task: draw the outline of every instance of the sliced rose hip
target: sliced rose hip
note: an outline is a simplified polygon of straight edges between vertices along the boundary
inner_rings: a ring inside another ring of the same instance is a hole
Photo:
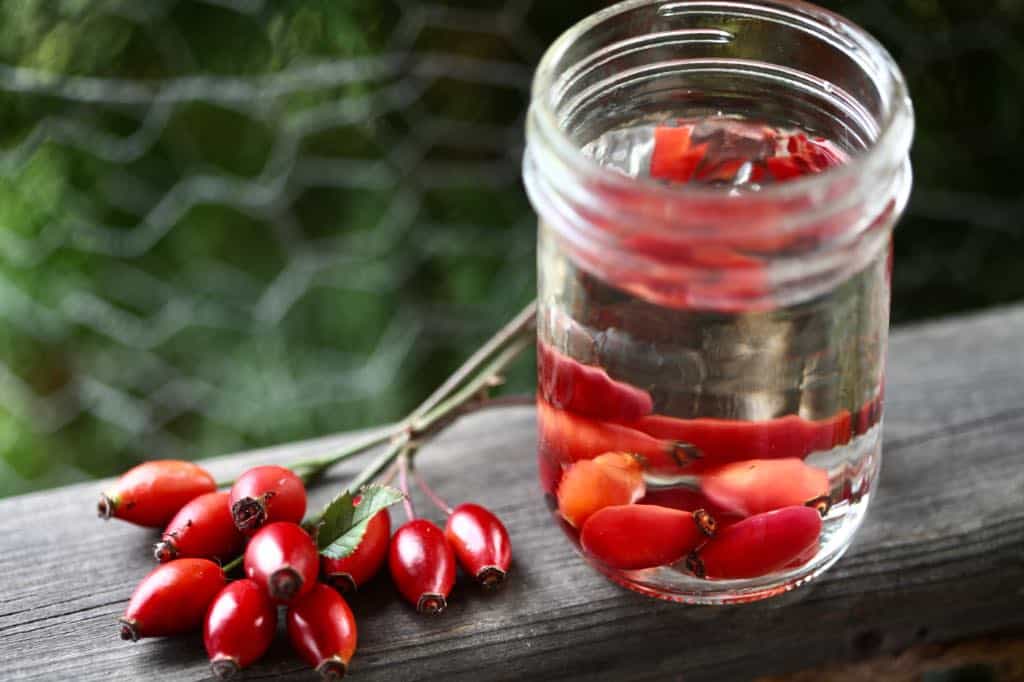
[[[752,459],[776,459],[790,457],[805,457],[812,452],[828,450],[849,441],[851,436],[851,416],[845,409],[829,419],[814,421],[793,415],[762,421],[744,421],[707,418],[683,419],[659,415],[649,415],[627,425],[658,439],[667,439],[687,444],[702,456],[688,467],[686,474],[701,473],[730,462]]]
[[[538,420],[541,449],[563,462],[592,459],[607,452],[629,452],[643,457],[645,469],[652,471],[679,472],[690,464],[689,457],[691,453],[686,444],[655,438],[634,429],[618,424],[601,422],[554,408],[542,399],[538,399]]]
[[[572,464],[564,474],[557,495],[559,511],[565,520],[579,529],[594,512],[606,507],[631,504],[644,495],[645,486],[642,467],[637,457],[627,453],[614,452],[601,455],[592,460],[581,460]]]
[[[614,421],[631,421],[651,413],[653,409],[653,400],[647,391],[611,378],[603,368],[583,364],[565,355],[546,343],[538,340],[538,380],[541,393],[552,406],[598,419]]]
[[[793,506],[752,516],[717,533],[715,537],[687,559],[688,568],[697,576],[712,579],[743,579],[760,577],[784,568],[817,543],[822,529],[822,518],[816,509],[804,506]]]
[[[707,144],[691,145],[692,125],[677,126],[660,126],[654,129],[654,145],[650,168],[651,177],[679,183],[685,183],[691,180],[698,166],[703,159],[707,149]]]
[[[822,505],[824,512],[828,509],[829,479],[827,471],[807,464],[799,458],[774,459],[757,459],[729,464],[705,475],[701,480],[701,491],[717,506],[742,515],[749,516],[785,507],[803,504]]]
[[[710,515],[701,510],[694,513],[650,505],[624,505],[604,508],[590,516],[584,525],[580,537],[583,550],[613,569],[636,570],[672,564],[688,554],[714,533],[715,524]]]

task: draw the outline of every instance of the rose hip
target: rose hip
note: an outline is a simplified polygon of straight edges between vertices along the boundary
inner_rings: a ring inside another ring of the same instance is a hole
[[[245,472],[232,486],[230,497],[232,514],[237,528],[242,532],[250,535],[266,524],[281,521],[300,523],[305,513],[307,501],[305,487],[301,479],[291,470],[280,466],[268,465],[255,467]]]
[[[192,631],[201,626],[209,605],[224,585],[226,580],[219,565],[206,559],[188,558],[159,565],[140,582],[132,595],[123,617],[119,619],[121,639],[136,641],[141,638],[167,636]]]
[[[715,521],[716,533],[746,517],[721,507],[697,489],[683,486],[678,487],[647,489],[646,494],[636,503],[654,505],[692,512],[702,509],[709,513]]]
[[[290,641],[298,653],[326,680],[338,680],[345,676],[348,664],[355,652],[357,643],[357,628],[352,612],[342,596],[325,585],[317,584],[309,593],[301,597],[288,608],[287,627]]]
[[[651,413],[653,409],[653,400],[648,392],[626,383],[612,379],[603,368],[585,365],[565,355],[546,343],[538,340],[538,381],[541,394],[554,407],[598,419],[614,421],[631,421]]]
[[[763,421],[749,422],[707,418],[683,419],[659,415],[649,415],[630,423],[629,427],[659,439],[670,439],[688,444],[702,456],[690,464],[685,473],[696,474],[736,461],[754,459],[804,458],[812,452],[828,450],[851,440],[851,416],[845,409],[829,419],[813,421],[794,415]]]
[[[348,556],[340,559],[321,557],[321,569],[326,581],[342,592],[353,591],[376,575],[387,556],[391,530],[390,517],[387,509],[382,509],[371,518],[362,539],[356,549]],[[361,499],[357,498],[354,504],[359,505]]]
[[[102,494],[98,506],[98,514],[102,519],[117,518],[142,526],[161,528],[187,503],[200,495],[215,491],[217,487],[213,477],[203,468],[193,463],[179,460],[155,460],[138,465],[126,472],[117,480],[112,488]]]
[[[792,506],[752,516],[723,530],[713,539],[687,559],[687,566],[696,576],[712,579],[742,579],[760,577],[784,568],[817,543],[822,527],[822,518],[816,509],[804,506]]]
[[[637,430],[618,424],[602,422],[554,408],[541,398],[537,400],[540,448],[563,462],[569,462],[592,459],[607,452],[627,452],[642,456],[647,470],[679,473],[690,464],[689,457],[694,453],[685,443],[655,438]]]
[[[389,567],[393,580],[403,597],[417,608],[418,612],[426,614],[439,614],[446,608],[448,596],[454,583],[455,573],[455,557],[443,533],[436,525],[424,519],[414,519],[399,528],[391,540],[389,555]]]
[[[584,551],[613,569],[637,570],[672,564],[687,555],[715,532],[715,520],[703,510],[691,512],[650,505],[623,505],[604,508],[592,515],[584,525],[580,537],[580,542]]]
[[[497,588],[505,581],[511,560],[511,544],[507,530],[500,520],[491,512],[480,505],[465,503],[455,508],[449,516],[445,530],[445,536],[462,568],[486,588],[491,589]]]
[[[296,524],[287,522],[276,522],[263,527],[250,540],[244,555],[244,568],[247,576],[261,586],[272,599],[279,602],[288,602],[310,591],[315,584],[319,567],[319,557],[316,545],[306,531]]]
[[[244,579],[231,582],[218,593],[207,611],[204,632],[204,642],[214,675],[221,679],[227,679],[258,660],[264,655],[273,640],[277,623],[277,608],[261,587],[251,580]]]
[[[225,491],[205,493],[183,506],[168,524],[159,543],[154,546],[154,558],[161,563],[177,558],[195,557],[214,559],[226,563],[241,551],[244,546],[244,538],[235,526],[229,507],[229,493]]]
[[[638,458],[626,453],[611,452],[601,455],[592,460],[581,460],[572,464],[565,473],[557,492],[559,511],[565,520],[575,527],[580,528],[590,515],[605,507],[630,504],[644,495],[645,487],[642,467]]]
[[[752,460],[726,465],[704,476],[701,481],[701,489],[704,495],[722,508],[747,516],[795,505],[810,504],[817,507],[821,513],[827,512],[829,504],[829,479],[827,471],[805,464],[801,459],[787,458],[772,460]]]

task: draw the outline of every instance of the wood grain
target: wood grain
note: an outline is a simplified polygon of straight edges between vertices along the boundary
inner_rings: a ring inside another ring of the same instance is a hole
[[[360,625],[360,649],[350,671],[354,680],[729,680],[799,670],[829,662],[857,660],[926,643],[957,639],[1024,625],[1024,355],[1024,308],[1012,308],[898,331],[891,342],[884,467],[881,484],[869,518],[848,555],[829,572],[805,588],[772,601],[737,607],[685,607],[648,599],[611,585],[580,561],[549,517],[534,479],[534,415],[530,408],[502,408],[465,419],[423,451],[420,466],[443,495],[459,501],[467,490],[505,518],[514,540],[516,559],[508,586],[492,596],[460,582],[445,616],[424,620],[396,599],[386,576],[377,579],[351,600]],[[151,566],[149,548],[156,534],[117,522],[103,523],[94,518],[94,501],[104,483],[96,482],[0,501],[0,679],[191,680],[209,677],[199,636],[129,643],[119,641],[115,624],[135,583]],[[253,462],[287,462],[315,452],[328,452],[346,437],[341,436],[214,460],[209,464],[218,476],[234,476]],[[282,637],[265,661],[251,670],[245,679],[312,679],[312,672],[291,655]],[[316,491],[315,504],[322,504],[358,467],[353,463]]]

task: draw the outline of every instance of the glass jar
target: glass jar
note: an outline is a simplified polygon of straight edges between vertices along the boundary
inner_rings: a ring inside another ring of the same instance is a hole
[[[554,42],[537,69],[527,127],[524,181],[539,216],[538,347],[538,458],[541,481],[554,516],[586,559],[611,579],[638,592],[679,602],[716,604],[761,599],[792,589],[826,570],[845,552],[864,517],[880,465],[882,404],[891,276],[891,232],[909,197],[913,116],[904,81],[892,58],[874,39],[846,19],[809,4],[777,0],[765,2],[628,0],[584,19]]]

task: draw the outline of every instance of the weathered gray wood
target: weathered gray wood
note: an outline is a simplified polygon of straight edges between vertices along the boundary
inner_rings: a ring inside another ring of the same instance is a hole
[[[459,501],[466,492],[494,507],[509,525],[517,557],[509,585],[492,596],[460,582],[444,617],[421,619],[395,597],[385,575],[351,600],[359,621],[361,646],[350,672],[355,680],[656,679],[715,680],[739,679],[901,649],[915,643],[953,639],[1024,625],[1024,350],[1024,308],[1012,308],[900,331],[891,344],[886,430],[887,446],[881,485],[868,520],[848,556],[812,585],[772,601],[737,607],[685,607],[644,598],[611,585],[578,560],[549,517],[534,483],[534,416],[529,408],[505,408],[465,419],[423,451],[420,466],[443,494]],[[118,640],[115,623],[135,582],[151,567],[148,548],[155,534],[116,522],[104,524],[93,518],[93,505],[102,483],[89,483],[0,502],[0,661],[3,679],[174,680],[206,678],[206,665],[199,637],[130,644]],[[210,468],[227,477],[258,461],[288,462],[308,453],[327,451],[342,439],[333,438],[214,460]],[[249,672],[247,679],[310,679],[312,673],[292,657],[282,637],[265,661]],[[318,505],[357,467],[352,464],[314,495]]]

